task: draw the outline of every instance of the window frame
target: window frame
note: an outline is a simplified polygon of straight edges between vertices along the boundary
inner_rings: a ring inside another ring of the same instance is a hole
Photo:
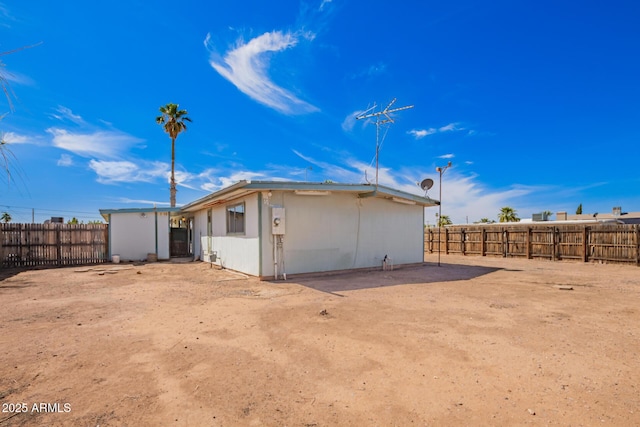
[[[239,203],[230,204],[225,207],[226,215],[226,235],[245,235],[246,231],[246,205],[244,201]],[[239,223],[241,226],[239,231],[238,227]],[[242,210],[237,210],[240,206]],[[241,218],[238,217],[241,215]]]

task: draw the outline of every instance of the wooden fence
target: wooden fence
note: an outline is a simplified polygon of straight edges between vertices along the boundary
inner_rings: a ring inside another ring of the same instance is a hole
[[[0,225],[0,268],[40,266],[65,266],[103,263],[108,261],[108,224],[27,224],[7,223]]]
[[[511,225],[492,225],[448,226],[441,229],[431,228],[425,230],[425,251],[431,253],[439,251],[446,254],[452,253],[466,255],[538,258],[554,260],[564,260],[571,259],[585,262],[596,261],[611,263],[632,263],[640,266],[640,225],[618,225],[600,224],[580,225],[562,224],[550,225],[527,224]]]

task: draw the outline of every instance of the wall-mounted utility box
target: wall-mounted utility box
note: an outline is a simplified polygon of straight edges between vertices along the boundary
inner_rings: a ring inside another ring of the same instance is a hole
[[[285,208],[281,207],[272,207],[272,235],[285,235]]]

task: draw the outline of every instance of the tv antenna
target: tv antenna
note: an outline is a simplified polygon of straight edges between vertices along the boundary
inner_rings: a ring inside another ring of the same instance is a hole
[[[390,114],[399,111],[413,108],[415,106],[412,105],[391,109],[391,107],[396,101],[395,97],[383,110],[376,112],[369,113],[369,111],[374,110],[376,106],[375,105],[360,115],[356,116],[356,120],[366,119],[375,117],[376,131],[376,150],[375,154],[376,166],[376,173],[375,180],[376,188],[378,185],[379,155],[380,141],[379,142],[380,127],[382,125],[395,122]]]

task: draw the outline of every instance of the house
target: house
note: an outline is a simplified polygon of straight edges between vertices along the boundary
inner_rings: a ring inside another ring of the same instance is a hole
[[[611,213],[576,214],[572,215],[565,212],[558,212],[556,216],[556,220],[577,221],[588,221],[612,223],[627,224],[640,224],[640,212],[626,212],[622,211],[621,207],[613,207]]]
[[[114,255],[125,261],[138,261],[147,259],[150,254],[155,254],[158,259],[170,259],[170,238],[172,230],[171,217],[180,217],[179,208],[153,208],[113,209],[101,209],[100,213],[109,225],[109,256],[110,260]],[[187,253],[186,249],[182,252]]]
[[[435,206],[437,201],[380,185],[267,181],[241,181],[172,211],[168,210],[156,227],[147,228],[147,233],[163,235],[158,241],[158,258],[165,258],[175,229],[185,229],[188,247],[194,258],[214,263],[220,266],[262,278],[286,278],[286,274],[297,274],[379,267],[385,262],[397,265],[422,263],[424,251],[424,207]],[[111,215],[112,237],[121,236],[120,224],[128,224],[128,231],[137,219],[125,217],[117,210],[105,210],[100,213]],[[124,251],[114,239],[110,249]],[[143,240],[156,243],[154,239],[146,236]],[[143,213],[156,215],[153,210]],[[136,210],[132,212],[141,215],[142,211]]]

